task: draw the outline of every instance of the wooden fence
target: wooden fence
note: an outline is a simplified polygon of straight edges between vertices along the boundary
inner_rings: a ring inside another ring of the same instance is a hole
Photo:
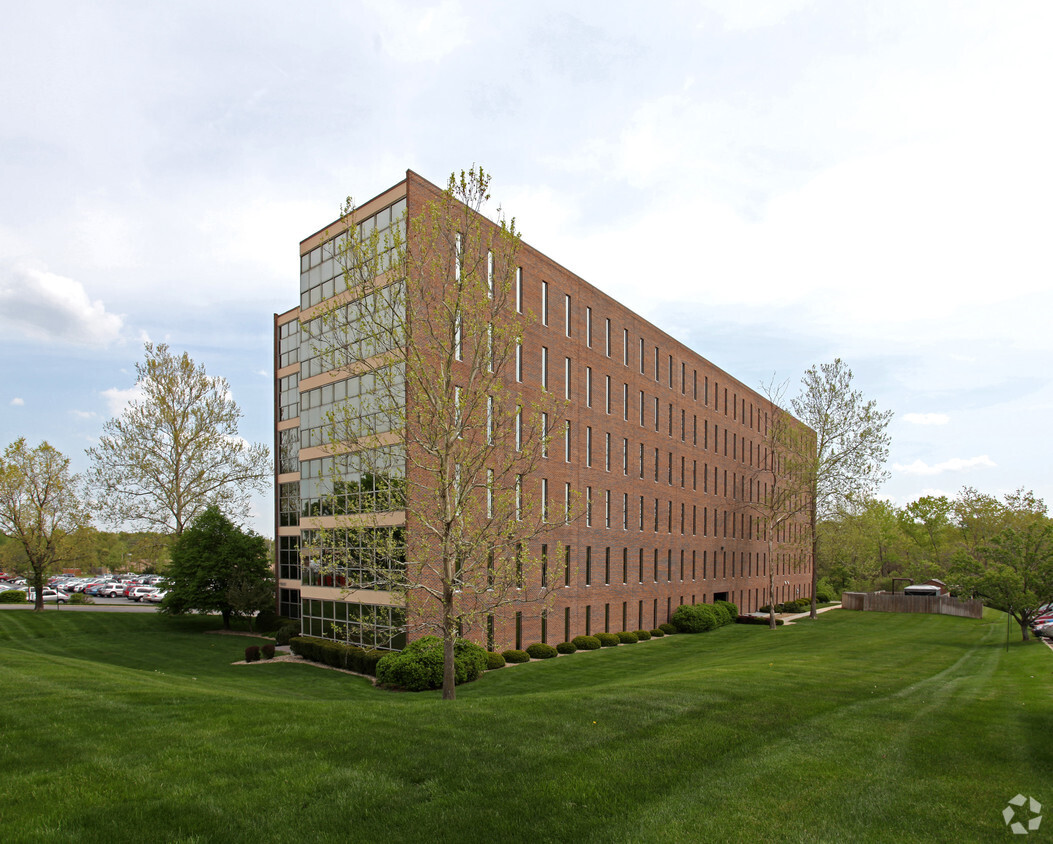
[[[982,615],[983,603],[978,600],[963,601],[949,595],[931,596],[905,595],[901,593],[877,592],[862,593],[845,591],[842,595],[842,608],[848,610],[919,613],[941,614],[979,619]]]

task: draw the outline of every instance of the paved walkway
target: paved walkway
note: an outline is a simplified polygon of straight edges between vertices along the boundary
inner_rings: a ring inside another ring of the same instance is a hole
[[[782,619],[785,624],[793,624],[798,620],[804,618],[810,618],[810,611],[806,611],[801,613],[777,615],[776,617]],[[840,608],[842,604],[839,603],[824,607],[817,608],[817,613],[821,613]]]

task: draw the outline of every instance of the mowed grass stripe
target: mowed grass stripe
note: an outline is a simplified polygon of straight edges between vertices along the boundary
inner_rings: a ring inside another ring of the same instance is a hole
[[[775,631],[735,626],[699,636],[680,636],[497,671],[461,689],[452,707],[431,694],[394,694],[375,689],[364,680],[302,665],[233,666],[249,639],[200,635],[213,621],[99,614],[95,622],[69,621],[60,613],[0,613],[0,679],[18,690],[18,709],[31,714],[9,720],[13,741],[1,752],[0,823],[19,840],[120,840],[148,828],[156,840],[244,841],[535,840],[981,840],[1004,832],[1000,812],[1009,796],[1043,782],[1050,755],[1050,654],[1040,645],[1003,648],[1004,624],[936,617],[836,612]],[[17,614],[34,635],[19,639],[5,618]],[[53,734],[39,746],[30,741],[42,731]]]

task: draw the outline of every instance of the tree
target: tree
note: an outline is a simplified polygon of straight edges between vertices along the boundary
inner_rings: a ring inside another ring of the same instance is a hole
[[[865,400],[861,391],[852,388],[852,370],[839,358],[830,363],[809,368],[802,378],[801,391],[791,403],[797,418],[816,433],[815,455],[809,471],[810,479],[812,555],[813,559],[811,617],[816,618],[815,590],[817,572],[814,562],[819,556],[820,524],[854,500],[858,501],[871,497],[887,476],[883,466],[887,460],[890,440],[887,428],[892,416],[892,411],[880,411],[873,400]]]
[[[775,606],[776,602],[775,573],[778,563],[777,554],[799,554],[802,533],[799,529],[802,515],[809,511],[809,470],[812,465],[814,442],[810,433],[802,425],[780,406],[785,386],[770,383],[762,388],[771,404],[764,427],[762,444],[763,452],[759,467],[752,475],[748,494],[743,496],[744,508],[757,516],[760,530],[767,544],[769,628],[776,630]]]
[[[173,544],[171,550],[171,562],[165,577],[170,587],[161,607],[162,611],[177,614],[195,610],[208,613],[218,612],[223,616],[224,629],[230,629],[231,616],[252,613],[274,605],[274,586],[271,577],[271,564],[264,539],[251,531],[243,531],[222,514],[216,506],[212,505],[204,509]]]
[[[35,611],[43,611],[43,589],[46,576],[59,565],[75,556],[76,549],[72,536],[89,522],[89,516],[80,496],[80,482],[78,477],[70,472],[70,460],[45,441],[35,448],[28,447],[24,438],[20,438],[6,447],[0,465],[0,528],[17,543],[18,554],[11,557],[13,561],[31,580],[36,593]]]
[[[336,379],[360,372],[365,383],[355,396],[337,401],[327,416],[326,443],[331,453],[330,496],[322,509],[336,527],[319,527],[305,534],[303,553],[311,564],[332,574],[349,588],[384,589],[404,608],[406,624],[416,632],[439,634],[444,642],[443,699],[455,698],[454,647],[458,635],[466,636],[504,606],[546,601],[549,583],[563,578],[559,553],[549,559],[532,552],[532,541],[572,515],[572,505],[554,517],[539,481],[533,477],[562,402],[544,391],[531,403],[512,387],[526,319],[515,303],[519,235],[512,220],[493,223],[483,216],[490,178],[480,167],[450,178],[446,190],[436,196],[382,241],[378,229],[363,230],[352,224],[337,240],[346,294],[334,296],[303,329]],[[394,526],[389,516],[398,509],[407,511],[407,529]],[[350,221],[355,210],[349,199],[342,219]]]
[[[186,352],[177,357],[164,345],[145,344],[145,361],[136,364],[137,385],[142,394],[119,416],[108,421],[97,447],[86,450],[91,462],[88,480],[100,505],[115,524],[133,523],[146,529],[179,536],[189,523],[211,505],[238,515],[247,515],[250,491],[264,489],[271,472],[268,448],[262,444],[249,444],[238,436],[238,422],[242,415],[224,378],[208,376],[203,366],[195,364]]]
[[[1005,526],[988,541],[970,551],[963,549],[956,555],[952,573],[960,590],[983,599],[986,604],[1010,614],[1020,626],[1023,642],[1029,639],[1029,625],[1038,614],[1041,607],[1053,601],[1053,522],[1047,516],[1044,502],[1029,492],[1020,490],[1005,497]]]

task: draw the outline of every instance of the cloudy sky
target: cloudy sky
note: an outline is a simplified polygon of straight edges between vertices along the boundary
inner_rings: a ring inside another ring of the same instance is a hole
[[[402,179],[407,167],[440,184],[451,171],[479,163],[494,174],[493,194],[532,245],[632,307],[749,385],[788,378],[792,394],[807,366],[841,357],[854,369],[856,385],[895,415],[887,495],[898,503],[971,485],[997,495],[1024,485],[1053,502],[1048,431],[1053,410],[1052,110],[1053,4],[1047,2],[854,2],[850,0],[716,0],[582,3],[361,0],[331,4],[44,2],[8,8],[0,35],[0,351],[0,441],[47,439],[85,469],[84,453],[128,394],[144,339],[167,343],[229,379],[250,441],[271,440],[271,316],[297,302],[298,241],[333,220],[346,194],[365,200]],[[267,499],[258,500],[257,531],[272,535]]]

